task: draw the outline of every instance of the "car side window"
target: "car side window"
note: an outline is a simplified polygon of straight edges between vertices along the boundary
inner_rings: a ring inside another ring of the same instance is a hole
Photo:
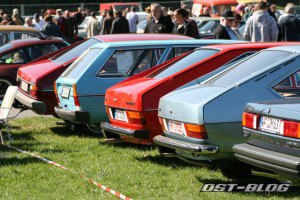
[[[116,75],[121,76],[125,75],[128,71],[133,65],[143,52],[145,50],[139,49],[135,50],[118,50],[113,53],[113,54],[103,66],[100,70],[98,74],[98,76]],[[145,61],[145,65],[149,66],[152,62],[152,57],[150,57],[149,60]]]
[[[273,85],[273,90],[277,92],[279,94],[284,97],[300,97],[300,71],[297,71],[297,72],[284,79],[278,83],[274,86]],[[293,83],[294,81],[294,85]]]
[[[5,55],[1,57],[0,58],[0,63],[5,64],[24,63],[27,63],[28,61],[27,56],[26,58],[26,54],[25,54],[23,49],[18,49],[20,50],[10,52]]]
[[[197,47],[173,47],[169,54],[167,58],[167,60],[169,60],[181,55],[190,51],[194,50]]]
[[[140,57],[135,64],[133,71],[133,74],[136,74],[151,68],[151,67],[156,66],[160,59],[165,49],[148,49],[144,51],[144,55],[141,55]]]
[[[38,45],[32,46],[27,48],[28,55],[31,60],[34,60],[42,56],[50,53],[59,49],[53,44],[47,44],[45,45]]]

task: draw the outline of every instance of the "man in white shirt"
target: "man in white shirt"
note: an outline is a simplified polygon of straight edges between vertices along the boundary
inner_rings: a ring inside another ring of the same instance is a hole
[[[129,29],[130,33],[136,33],[137,31],[137,25],[139,22],[139,18],[137,14],[135,13],[136,9],[134,6],[132,6],[129,13],[127,13],[126,18],[128,20],[129,24]]]
[[[40,15],[37,13],[35,13],[33,18],[33,22],[32,20],[35,29],[42,31],[43,29],[44,24],[45,26],[45,20],[40,18]]]

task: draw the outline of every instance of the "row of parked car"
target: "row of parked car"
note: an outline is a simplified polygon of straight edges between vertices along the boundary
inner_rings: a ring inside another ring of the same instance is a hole
[[[251,169],[263,168],[295,182],[298,180],[300,136],[299,131],[298,102],[300,79],[299,66],[300,43],[251,43],[226,40],[196,40],[185,36],[157,34],[124,34],[122,35],[100,35],[69,46],[60,40],[66,47],[38,58],[20,67],[17,73],[17,84],[19,88],[16,97],[19,103],[40,114],[51,114],[62,119],[67,123],[87,127],[98,134],[101,130],[108,142],[125,142],[156,145],[162,156],[176,157],[193,164],[202,165],[209,163],[218,165],[224,174],[231,177],[250,175]],[[57,39],[21,39],[19,43],[32,43],[33,40],[52,41]],[[0,48],[0,53],[5,52],[14,42],[10,42]],[[9,65],[4,59],[2,64]],[[8,54],[16,50],[8,50]],[[17,72],[11,72],[15,77]]]

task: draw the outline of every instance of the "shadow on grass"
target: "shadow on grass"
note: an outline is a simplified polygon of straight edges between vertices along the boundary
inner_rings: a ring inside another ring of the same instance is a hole
[[[99,141],[100,145],[105,145],[111,147],[122,149],[136,149],[142,151],[148,151],[153,149],[154,148],[150,145],[145,145],[129,143],[125,142],[117,143],[108,143],[104,141]]]
[[[101,134],[92,133],[85,128],[84,126],[80,127],[79,126],[74,129],[76,130],[71,130],[70,126],[66,126],[68,125],[64,126],[60,126],[52,127],[49,129],[55,134],[64,137],[77,136],[81,137],[94,138],[100,138],[104,136]]]
[[[197,177],[198,181],[204,184],[237,184],[245,186],[247,184],[280,184],[279,180],[274,179],[256,176],[251,176],[253,177],[248,177],[243,179],[239,179],[233,180],[224,181],[224,179],[212,178]],[[288,197],[288,198],[295,197],[299,197],[300,193],[299,187],[295,187],[291,187],[288,192],[252,192],[234,191],[230,192],[233,193],[244,195],[249,197],[249,194],[256,196],[252,198],[269,197],[283,197],[281,198]]]
[[[153,156],[149,155],[149,156],[140,157],[136,157],[135,159],[142,162],[149,162],[169,167],[178,167],[183,168],[181,167],[190,168],[200,168],[198,169],[204,168],[213,169],[214,167],[215,166],[208,164],[210,163],[205,163],[205,165],[201,166],[194,165],[187,163],[183,161],[178,158],[172,157],[164,157],[157,155],[159,156]]]
[[[19,157],[4,157],[0,155],[0,167],[7,166],[23,165],[27,165],[29,164],[43,162],[38,159],[33,157],[17,158]]]

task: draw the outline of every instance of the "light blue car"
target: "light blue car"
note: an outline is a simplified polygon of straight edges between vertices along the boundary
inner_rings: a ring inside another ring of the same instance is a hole
[[[226,175],[238,174],[242,171],[248,171],[247,167],[238,164],[232,165],[236,160],[233,155],[232,146],[239,143],[245,142],[241,125],[242,114],[247,103],[271,99],[292,98],[300,94],[291,91],[290,82],[296,74],[299,80],[298,72],[300,69],[300,46],[288,46],[284,47],[277,47],[264,50],[234,65],[202,83],[202,84],[169,93],[160,99],[158,114],[160,118],[165,134],[154,137],[154,142],[159,148],[161,155],[181,158],[187,162],[200,164],[204,161],[212,162],[218,164]],[[230,162],[230,166],[225,164]]]
[[[58,116],[66,121],[74,123],[88,124],[90,128],[96,130],[100,129],[100,123],[107,119],[104,103],[104,98],[106,89],[130,76],[134,75],[189,51],[197,47],[205,45],[225,43],[233,43],[233,41],[227,40],[162,40],[123,42],[107,43],[97,44],[90,48],[81,56],[57,79],[56,84],[57,94],[59,101],[59,106],[55,107],[55,111]]]

